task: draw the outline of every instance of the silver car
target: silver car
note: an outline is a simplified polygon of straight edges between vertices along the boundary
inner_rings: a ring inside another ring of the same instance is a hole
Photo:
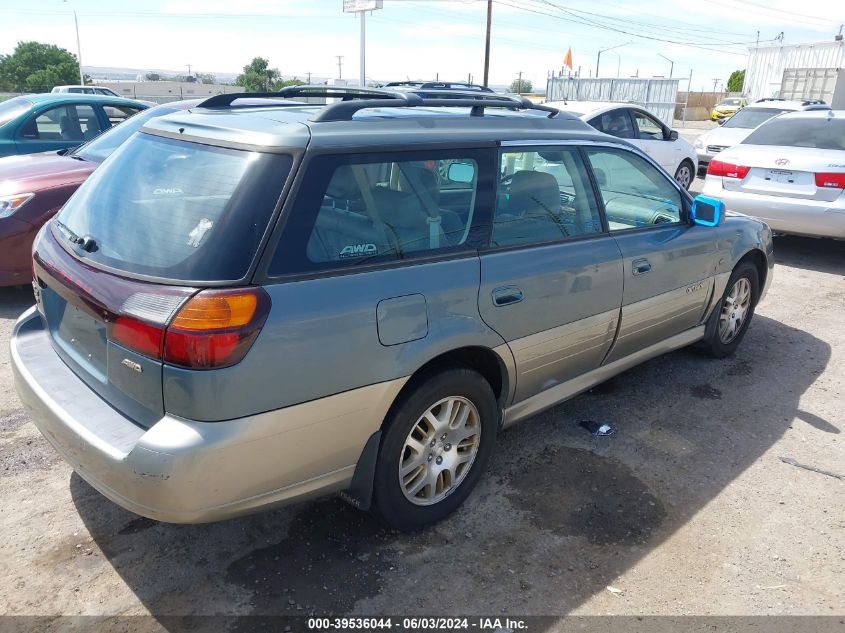
[[[702,193],[722,199],[729,210],[753,216],[763,220],[776,232],[799,235],[845,239],[845,111],[828,110],[789,113],[778,116],[760,126],[740,144],[726,150],[710,162]]]

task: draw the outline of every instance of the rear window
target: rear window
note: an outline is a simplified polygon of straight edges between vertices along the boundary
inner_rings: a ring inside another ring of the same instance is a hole
[[[2,102],[0,102],[0,127],[27,111],[33,105],[31,101],[20,97],[16,97]]]
[[[68,248],[87,261],[131,274],[183,281],[234,281],[245,277],[268,224],[292,163],[292,157],[216,147],[162,138],[147,134],[138,134],[120,147],[80,188],[57,216],[56,233]],[[85,252],[73,243],[74,238],[91,239]]]
[[[782,118],[773,120],[757,129],[743,141],[743,144],[803,147],[820,149],[845,151],[845,119],[830,117],[815,117],[813,118]]]
[[[777,115],[788,110],[778,108],[744,108],[728,119],[723,126],[726,128],[734,128],[753,129]]]

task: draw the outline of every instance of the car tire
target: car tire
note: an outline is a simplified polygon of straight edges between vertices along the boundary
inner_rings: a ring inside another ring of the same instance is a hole
[[[461,505],[470,494],[485,470],[495,445],[499,419],[497,403],[490,385],[479,373],[467,368],[454,368],[440,372],[422,380],[395,404],[388,416],[378,456],[373,484],[373,513],[391,527],[403,531],[413,531],[442,520]]]
[[[674,179],[687,190],[689,190],[696,175],[696,167],[688,160],[683,160],[675,172]]]
[[[712,358],[723,358],[733,354],[741,342],[751,322],[759,295],[759,275],[756,266],[750,262],[743,262],[736,267],[730,277],[722,297],[708,320],[705,337],[696,347]]]

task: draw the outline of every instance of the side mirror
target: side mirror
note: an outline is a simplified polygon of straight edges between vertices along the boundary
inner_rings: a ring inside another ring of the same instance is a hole
[[[473,182],[475,175],[475,169],[473,165],[466,163],[455,162],[450,164],[448,168],[447,175],[448,180],[457,183],[469,184]]]
[[[717,120],[717,124],[720,126],[723,126],[727,120],[727,117],[724,117]]]
[[[671,141],[675,141],[678,140],[679,136],[678,132],[675,130],[669,130],[667,140]]]
[[[716,198],[702,195],[697,195],[693,200],[691,209],[690,218],[693,224],[710,227],[714,227],[720,225],[725,212],[725,207],[724,202]]]

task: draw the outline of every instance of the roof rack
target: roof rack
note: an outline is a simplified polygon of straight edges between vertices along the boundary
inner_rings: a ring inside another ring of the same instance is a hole
[[[288,105],[303,105],[299,103],[282,104],[281,99],[300,97],[313,97],[336,98],[340,101],[324,106],[309,119],[314,122],[324,122],[352,120],[353,115],[360,110],[374,108],[409,107],[471,107],[471,116],[483,116],[485,107],[504,108],[514,110],[535,110],[547,112],[550,119],[561,112],[556,108],[533,103],[525,97],[467,91],[439,90],[437,98],[424,97],[412,92],[397,92],[384,90],[325,86],[289,86],[278,92],[246,93],[233,93],[214,96],[200,103],[197,107],[209,108],[262,107],[276,107]],[[241,106],[232,105],[237,99],[268,99],[267,105],[257,106],[253,104]]]

